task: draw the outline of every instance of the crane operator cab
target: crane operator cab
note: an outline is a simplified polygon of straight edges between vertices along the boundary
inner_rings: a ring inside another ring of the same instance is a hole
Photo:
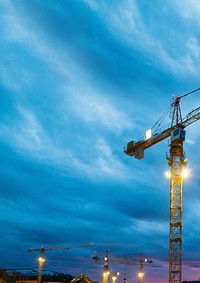
[[[178,140],[182,142],[186,141],[185,140],[186,131],[181,128],[178,128],[174,129],[171,133],[171,141]]]

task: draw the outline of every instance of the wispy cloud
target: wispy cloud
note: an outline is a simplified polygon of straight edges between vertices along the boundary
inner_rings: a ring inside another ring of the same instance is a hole
[[[20,107],[18,112],[21,116],[12,131],[8,126],[2,125],[1,130],[1,138],[12,144],[22,155],[27,155],[33,159],[37,159],[46,164],[49,162],[53,165],[59,167],[61,171],[66,172],[70,171],[71,172],[75,170],[77,174],[83,177],[84,176],[96,182],[107,178],[119,179],[123,180],[127,173],[127,168],[121,161],[112,151],[110,146],[102,139],[95,141],[95,145],[90,143],[89,139],[84,146],[88,148],[89,147],[96,152],[96,157],[85,158],[80,151],[78,156],[75,149],[70,150],[71,146],[68,144],[68,148],[64,148],[55,143],[53,137],[49,136],[39,122],[36,116],[31,112]],[[76,146],[78,146],[77,142]]]
[[[106,21],[108,29],[112,30],[113,34],[116,34],[125,40],[126,44],[133,48],[137,46],[150,56],[158,66],[162,65],[166,70],[177,76],[184,75],[189,72],[192,75],[196,75],[196,73],[199,69],[195,61],[199,61],[199,53],[198,40],[192,32],[186,31],[185,42],[181,42],[178,38],[179,30],[178,28],[171,34],[171,25],[169,22],[169,31],[172,37],[167,37],[164,41],[161,32],[155,33],[151,32],[151,26],[149,26],[145,19],[142,11],[140,5],[134,1],[126,0],[127,1],[112,3],[114,11],[106,8],[106,6],[102,3],[95,7],[90,1],[89,4],[95,9],[99,9],[100,15],[102,12],[102,17]],[[183,16],[190,18],[192,11],[198,16],[199,11],[197,2],[187,3],[178,2],[176,12],[181,21]],[[169,15],[166,11],[172,10],[174,13],[174,7],[166,3],[162,14],[163,16],[161,20],[166,22]],[[173,46],[176,41],[177,43],[173,53],[172,54],[170,46]],[[180,55],[179,45],[182,45],[182,51]],[[150,18],[157,15],[153,14],[149,15]],[[160,29],[164,26],[162,22]],[[184,9],[186,5],[189,9]],[[185,12],[180,14],[183,9]],[[103,17],[106,13],[107,17]],[[162,31],[166,33],[166,30]]]
[[[68,108],[70,104],[70,109],[74,112],[73,114],[83,122],[95,125],[96,128],[103,127],[107,128],[111,131],[118,132],[118,133],[127,128],[131,128],[131,124],[130,119],[125,112],[124,113],[121,109],[117,109],[117,104],[115,108],[115,103],[112,99],[106,98],[106,94],[101,95],[94,90],[83,86],[83,87],[78,86],[73,89],[73,96],[66,99],[66,104]]]
[[[167,223],[163,223],[156,221],[149,221],[141,220],[139,221],[135,221],[136,229],[141,232],[145,231],[145,234],[153,234],[157,233],[159,234],[168,235],[169,229],[168,230],[168,225],[165,224]]]
[[[175,1],[177,2],[173,3],[172,8],[174,8],[181,18],[185,18],[191,20],[196,24],[200,24],[199,18],[200,12],[199,1],[197,0],[192,0],[186,1],[188,0],[185,0],[181,1]]]

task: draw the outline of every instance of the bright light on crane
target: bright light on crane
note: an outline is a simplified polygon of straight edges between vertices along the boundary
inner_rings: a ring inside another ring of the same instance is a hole
[[[152,133],[151,129],[150,129],[146,131],[145,140],[147,140],[151,138],[152,134]]]
[[[190,170],[188,168],[184,168],[182,171],[182,176],[185,180],[186,179],[190,176]]]
[[[144,272],[138,272],[138,278],[142,279],[144,276]]]
[[[171,177],[171,172],[167,171],[166,170],[165,175],[168,179],[169,178]]]
[[[187,168],[183,168],[182,171],[182,177],[183,179],[187,179],[190,175],[190,170]],[[171,172],[167,171],[166,170],[165,175],[167,178],[171,178]]]
[[[41,262],[45,262],[45,259],[43,257],[39,257],[38,261],[39,260]]]

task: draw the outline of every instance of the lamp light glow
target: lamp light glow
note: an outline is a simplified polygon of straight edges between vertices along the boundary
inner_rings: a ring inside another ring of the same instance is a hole
[[[190,176],[190,172],[189,169],[184,168],[182,171],[182,176],[185,180],[186,179]]]
[[[168,179],[169,178],[171,177],[171,172],[167,171],[166,170],[165,175]]]
[[[138,272],[138,276],[140,279],[143,278],[144,274],[143,272]]]
[[[152,134],[151,129],[150,129],[146,131],[145,139],[147,140],[151,138]]]

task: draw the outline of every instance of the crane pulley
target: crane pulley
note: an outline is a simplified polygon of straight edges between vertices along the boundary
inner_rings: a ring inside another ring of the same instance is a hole
[[[154,131],[150,133],[143,138],[135,142],[134,141],[130,141],[124,151],[128,156],[135,156],[136,159],[142,159],[144,156],[144,151],[148,148],[165,139],[170,137],[170,142],[169,144],[170,148],[169,153],[167,156],[167,161],[170,168],[170,222],[169,261],[169,283],[182,283],[182,166],[186,166],[186,160],[183,149],[183,143],[185,140],[185,128],[200,119],[200,106],[190,112],[183,118],[181,113],[180,102],[182,98],[200,90],[200,87],[198,89],[174,98],[171,104],[170,110],[171,116],[171,124],[159,130]]]

